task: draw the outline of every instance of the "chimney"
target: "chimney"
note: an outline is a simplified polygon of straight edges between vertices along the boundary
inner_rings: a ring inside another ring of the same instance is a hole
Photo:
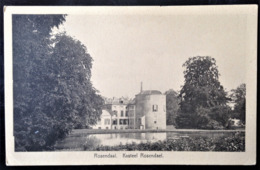
[[[142,82],[141,83],[141,87],[140,92],[142,92],[143,91]]]

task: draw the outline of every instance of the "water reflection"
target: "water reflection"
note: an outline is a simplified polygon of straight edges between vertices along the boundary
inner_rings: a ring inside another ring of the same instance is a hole
[[[122,144],[123,145],[129,143],[127,144],[136,143],[140,143],[161,141],[175,139],[183,138],[196,137],[208,137],[212,138],[224,136],[227,136],[231,134],[230,132],[206,132],[200,131],[202,132],[170,132],[148,133],[122,133],[100,134],[88,134],[90,135],[82,134],[72,134],[63,140],[59,142],[55,145],[55,149],[58,150],[83,150],[84,145],[91,148],[99,145],[108,146],[113,146]]]
[[[135,143],[139,143],[143,142],[144,143],[149,141],[150,142],[155,142],[161,140],[161,141],[166,140],[166,138],[167,134],[165,133],[115,133],[113,134],[95,134],[89,135],[89,138],[94,139],[95,137],[95,141],[102,145],[112,146],[121,144],[123,145],[129,143],[129,144],[134,142]]]
[[[230,132],[205,132],[201,131],[203,132],[168,132],[167,135],[167,139],[175,139],[189,137],[207,137],[212,138],[226,136],[230,135]]]

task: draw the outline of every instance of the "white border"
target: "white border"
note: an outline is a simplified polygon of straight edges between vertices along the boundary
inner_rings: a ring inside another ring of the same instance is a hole
[[[256,162],[256,79],[257,67],[256,63],[257,59],[257,5],[235,5],[227,6],[194,6],[164,7],[73,7],[69,6],[65,7],[38,7],[12,6],[4,7],[4,55],[5,77],[5,110],[6,142],[6,164],[9,165],[105,165],[127,165],[131,164],[140,165],[146,165],[163,164],[168,165],[172,164],[215,165],[254,165]],[[230,15],[243,14],[247,15],[247,23],[248,27],[246,33],[247,41],[246,52],[247,56],[246,61],[247,70],[246,75],[247,96],[246,111],[246,152],[171,152],[154,152],[150,151],[144,152],[130,152],[133,153],[163,153],[164,158],[147,158],[129,159],[121,158],[122,153],[130,153],[129,151],[123,152],[108,152],[112,154],[117,153],[117,158],[108,158],[98,159],[93,157],[94,153],[109,153],[107,152],[14,152],[13,121],[13,99],[12,54],[12,14],[70,14],[93,15],[158,15],[210,15],[214,14],[225,15]]]

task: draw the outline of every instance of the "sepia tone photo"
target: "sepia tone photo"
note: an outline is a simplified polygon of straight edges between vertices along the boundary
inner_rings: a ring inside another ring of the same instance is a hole
[[[256,11],[253,5],[241,7],[215,7],[213,12],[209,15],[209,9],[201,7],[202,12],[198,12],[198,7],[193,7],[190,13],[182,7],[125,7],[82,8],[73,10],[52,11],[45,13],[38,12],[24,13],[20,10],[8,13],[9,19],[7,24],[12,25],[9,31],[11,47],[9,51],[11,55],[10,63],[12,83],[10,102],[12,117],[6,119],[13,124],[7,127],[11,133],[13,141],[9,144],[14,155],[35,153],[40,154],[62,154],[69,153],[86,154],[93,159],[115,159],[114,164],[119,160],[125,163],[132,159],[130,164],[139,164],[138,159],[152,159],[160,159],[159,163],[171,164],[168,155],[193,153],[194,157],[198,154],[218,153],[245,154],[253,153],[255,141],[255,110],[248,111],[249,102],[256,102],[248,97],[248,93],[254,94],[255,87],[253,83],[256,73],[248,74],[249,66],[254,69],[256,58],[256,41],[252,35],[256,21]],[[248,14],[252,6],[253,12]],[[252,163],[254,156],[248,163]],[[86,164],[93,164],[86,160]],[[254,49],[252,54],[250,48]]]

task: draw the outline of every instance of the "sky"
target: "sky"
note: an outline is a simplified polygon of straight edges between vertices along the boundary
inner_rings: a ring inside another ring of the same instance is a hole
[[[170,89],[179,91],[184,83],[183,64],[189,57],[198,56],[210,56],[216,59],[216,63],[218,67],[220,75],[219,79],[224,88],[228,91],[237,87],[242,83],[245,83],[245,59],[246,55],[245,50],[245,43],[246,17],[242,15],[219,15],[215,14],[209,15],[163,15],[157,14],[155,15],[67,15],[66,21],[60,29],[65,30],[68,34],[82,42],[87,48],[93,59],[92,77],[91,80],[95,88],[99,91],[102,96],[109,97],[119,97],[123,96],[133,98],[140,90],[140,83],[143,82],[143,90],[158,90],[163,93]]]

